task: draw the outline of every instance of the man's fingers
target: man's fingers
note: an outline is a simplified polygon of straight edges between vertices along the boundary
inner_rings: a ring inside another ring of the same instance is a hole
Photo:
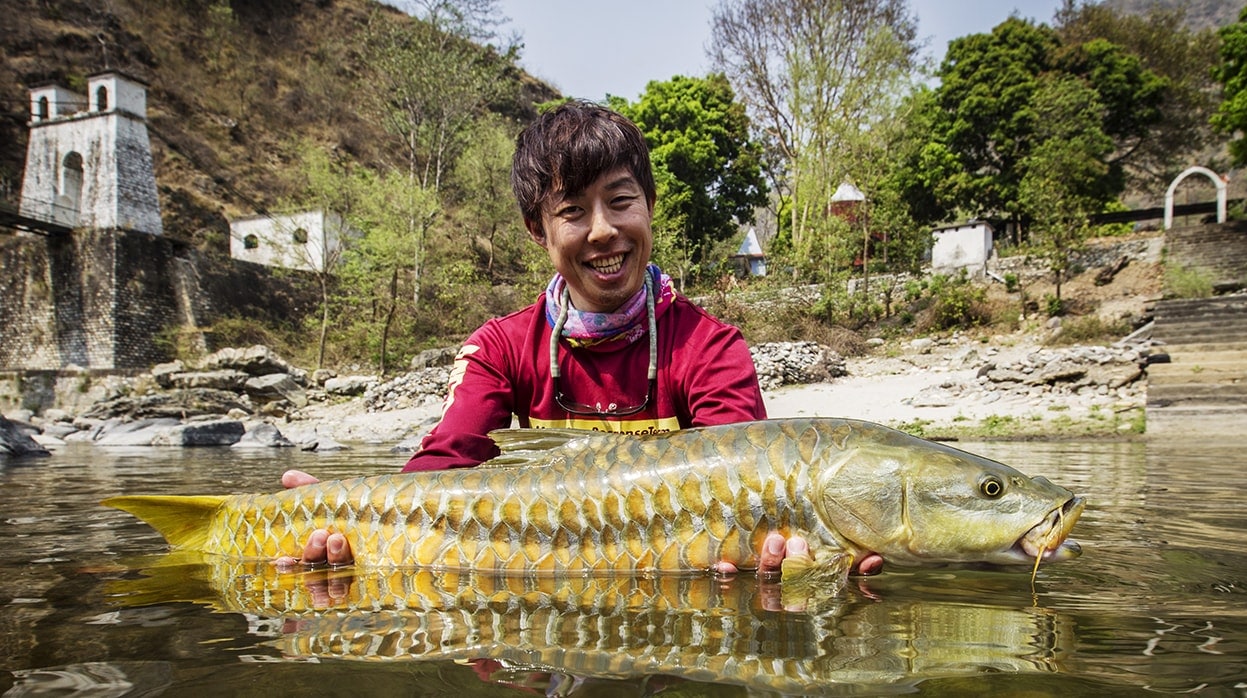
[[[869,553],[862,558],[858,563],[855,572],[861,575],[873,575],[881,573],[884,562],[883,557],[877,554]]]
[[[353,560],[353,556],[349,543],[343,534],[339,533],[334,533],[329,535],[326,541],[327,559],[329,563],[337,565],[344,564],[350,564]]]
[[[288,488],[292,488],[310,484],[314,484],[319,482],[318,478],[300,470],[292,469],[284,472],[281,477],[283,487]]]
[[[785,553],[785,538],[783,534],[776,532],[771,532],[764,540],[759,560],[758,570],[760,574],[772,574],[780,571]]]
[[[315,564],[327,561],[326,543],[330,533],[324,529],[317,529],[310,534],[305,544],[301,558],[303,563],[308,564]]]

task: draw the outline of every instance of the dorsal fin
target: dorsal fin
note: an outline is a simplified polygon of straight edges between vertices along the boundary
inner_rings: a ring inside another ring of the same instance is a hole
[[[561,428],[543,429],[503,429],[491,431],[489,435],[501,450],[502,454],[478,467],[511,467],[533,465],[545,465],[560,457],[569,450],[578,450],[586,448],[606,448],[618,440],[636,438],[625,434]]]

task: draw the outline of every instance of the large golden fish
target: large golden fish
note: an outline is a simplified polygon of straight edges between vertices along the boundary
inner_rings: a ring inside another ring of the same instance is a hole
[[[1078,545],[1066,539],[1085,501],[1042,478],[1030,478],[1003,464],[875,424],[847,419],[786,419],[691,429],[643,437],[555,430],[503,430],[492,434],[504,453],[482,467],[430,473],[398,474],[319,483],[277,493],[224,496],[122,496],[103,503],[130,512],[152,525],[175,547],[241,559],[266,559],[299,554],[301,543],[317,527],[345,533],[358,566],[475,570],[507,574],[592,574],[707,571],[719,560],[754,569],[762,540],[771,531],[807,537],[816,564],[785,567],[785,579],[844,574],[845,557],[879,552],[890,564],[962,563],[1037,564],[1037,559],[1064,559],[1078,555]]]

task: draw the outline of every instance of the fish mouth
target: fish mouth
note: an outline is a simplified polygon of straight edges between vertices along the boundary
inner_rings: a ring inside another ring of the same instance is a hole
[[[1080,516],[1085,506],[1085,497],[1072,497],[1062,505],[1052,510],[1037,524],[1020,537],[1013,547],[1013,552],[1025,562],[1069,560],[1078,557],[1082,552],[1081,547],[1076,541],[1068,539],[1068,535]]]

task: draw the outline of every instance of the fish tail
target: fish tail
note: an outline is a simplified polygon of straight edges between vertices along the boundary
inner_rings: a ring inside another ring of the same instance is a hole
[[[199,550],[204,549],[210,530],[212,518],[226,497],[209,495],[196,496],[146,495],[111,497],[100,504],[128,512],[156,529],[172,547]]]

